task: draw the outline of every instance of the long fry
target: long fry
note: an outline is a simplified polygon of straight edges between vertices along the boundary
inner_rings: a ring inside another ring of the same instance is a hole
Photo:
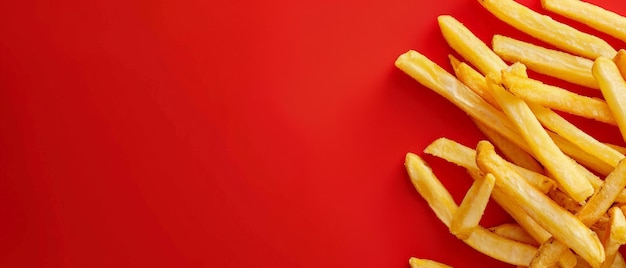
[[[492,173],[496,178],[496,187],[501,190],[515,202],[519,204],[524,210],[557,239],[572,249],[591,264],[598,264],[605,260],[604,251],[598,237],[579,220],[575,216],[568,212],[553,201],[520,178],[519,174],[502,163],[507,162],[496,154],[493,145],[486,141],[480,141],[477,147],[477,163],[480,169],[484,172]],[[562,228],[562,226],[568,226],[568,228]]]
[[[626,82],[622,77],[616,64],[612,60],[602,57],[598,57],[594,63],[592,70],[593,75],[597,80],[603,95],[615,119],[625,141],[626,141]]]
[[[425,162],[418,156],[409,152],[406,157],[405,165],[410,178],[413,184],[422,197],[423,197],[437,216],[445,225],[449,227],[453,216],[458,208],[452,197]],[[468,238],[463,241],[478,251],[494,258],[510,264],[524,266],[528,265],[538,250],[533,246],[508,239],[495,234],[479,226],[472,233]]]
[[[511,62],[521,62],[533,71],[557,78],[572,83],[592,88],[598,89],[599,88],[591,72],[593,61],[588,59],[563,52],[542,47],[529,43],[500,35],[493,35],[492,42],[493,51],[505,60]]]
[[[443,15],[438,17],[439,24],[442,34],[449,45],[451,47],[464,58],[468,60],[471,64],[475,66],[484,74],[495,73],[499,73],[502,69],[507,67],[507,64],[499,57],[483,42],[478,38],[460,22],[453,17],[448,15]]]
[[[514,123],[524,139],[529,145],[535,156],[554,177],[565,192],[578,202],[583,201],[593,193],[594,189],[590,183],[579,170],[575,162],[566,156],[562,152],[548,135],[525,102],[521,99],[507,92],[502,87],[493,87],[494,95],[503,110]]]
[[[548,10],[569,18],[583,23],[595,29],[613,36],[626,42],[626,18],[620,15],[587,2],[576,0],[542,0],[541,2],[544,9]]]
[[[479,3],[495,16],[506,23],[538,39],[555,46],[565,51],[578,55],[592,59],[602,56],[610,58],[615,56],[616,50],[609,45],[606,41],[594,36],[580,31],[568,25],[558,22],[547,16],[538,13],[512,0],[479,0]]]

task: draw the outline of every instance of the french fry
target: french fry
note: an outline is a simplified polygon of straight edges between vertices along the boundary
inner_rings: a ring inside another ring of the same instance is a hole
[[[475,150],[453,141],[446,138],[439,138],[427,146],[424,150],[425,153],[441,158],[445,160],[463,167],[471,171],[480,171],[476,163],[476,154]],[[507,162],[510,167],[518,172],[534,187],[544,193],[547,193],[556,187],[555,181],[541,174],[521,167]]]
[[[626,18],[620,15],[587,2],[576,0],[542,0],[541,2],[544,9],[561,15],[580,22],[589,26],[599,31],[606,33],[626,42]]]
[[[495,108],[499,109],[499,106],[491,94],[487,90],[487,86],[485,77],[480,73],[474,69],[470,66],[463,62],[459,62],[458,65],[454,66],[453,69],[457,78],[469,88],[481,97]]]
[[[538,242],[529,234],[525,230],[523,227],[516,223],[506,223],[499,225],[487,229],[494,233],[509,239],[523,243],[530,244],[530,245],[539,246]]]
[[[474,181],[474,182],[466,194],[462,202],[451,221],[450,232],[460,239],[467,239],[474,229],[478,226],[488,202],[495,184],[495,177],[491,174],[484,175],[484,177]]]
[[[492,41],[493,51],[504,60],[511,62],[521,62],[533,71],[560,79],[575,84],[585,86],[590,88],[599,89],[596,81],[590,71],[594,61],[585,58],[559,51],[542,47],[501,35],[494,35]]]
[[[413,268],[450,268],[453,267],[439,262],[437,262],[432,260],[415,258],[416,257],[411,257],[409,260],[410,267]]]
[[[467,60],[485,75],[489,73],[499,73],[502,69],[507,67],[508,65],[499,57],[482,41],[478,38],[467,28],[460,22],[453,17],[448,15],[443,15],[438,17],[438,20],[441,32],[450,47],[454,49],[460,55]]]
[[[577,162],[590,169],[604,176],[608,175],[613,169],[613,167],[594,156],[581,149],[577,146],[571,142],[555,133],[547,131],[548,134],[555,143],[562,151],[562,152],[571,157]],[[580,170],[584,173],[585,177],[592,183],[593,187],[596,188],[602,183],[601,180],[583,167],[581,166]]]
[[[480,3],[491,13],[501,20],[517,29],[567,52],[592,59],[602,56],[610,58],[614,57],[617,52],[605,41],[595,36],[580,31],[570,26],[554,20],[551,17],[540,14],[512,0],[479,0]]]
[[[497,132],[491,129],[480,122],[472,118],[472,120],[480,131],[500,150],[505,157],[515,164],[526,169],[542,174],[544,173],[543,167],[539,164],[534,157],[513,143],[509,141],[504,137]]]
[[[554,237],[582,257],[593,266],[603,262],[605,258],[603,248],[596,234],[592,231],[573,215],[567,211],[523,180],[519,174],[504,164],[506,161],[496,154],[493,145],[486,141],[480,141],[477,147],[477,163],[480,169],[486,173],[492,173],[496,178],[496,187],[505,193],[510,198],[511,202],[515,202],[521,207],[546,230],[551,233]],[[567,229],[562,227],[567,225]]]
[[[418,192],[426,201],[437,216],[448,228],[454,215],[458,208],[451,195],[433,173],[426,163],[418,156],[409,152],[406,157],[405,165],[411,181]],[[468,238],[463,240],[467,244],[478,251],[501,261],[515,265],[528,265],[533,257],[537,252],[536,248],[530,245],[514,241],[497,235],[479,226],[472,233]]]
[[[620,73],[616,64],[610,59],[604,57],[600,57],[596,59],[592,68],[592,73],[597,80],[603,95],[615,119],[625,141],[626,141],[626,83]]]
[[[556,133],[560,136],[573,143],[583,150],[610,165],[614,168],[624,157],[624,155],[594,138],[577,127],[553,111],[549,109],[533,103],[528,103],[528,105],[542,125]]]
[[[540,245],[538,252],[530,263],[529,268],[536,268],[551,267],[558,263],[561,257],[561,254],[553,254],[553,252],[564,252],[568,250],[563,244],[552,237]],[[565,267],[573,267],[578,262],[575,257],[573,259],[569,259],[569,261]]]
[[[522,138],[516,131],[515,127],[503,113],[492,106],[449,73],[423,55],[415,51],[411,50],[399,56],[395,63],[396,66],[423,85],[429,88],[447,99],[472,117],[491,127],[512,142],[524,149],[528,151],[528,147]]]
[[[617,54],[613,59],[613,60],[617,66],[623,78],[626,79],[626,50],[622,49],[620,49]]]
[[[626,161],[621,161],[616,167],[605,179],[602,185],[586,203],[576,215],[585,225],[590,226],[594,224],[610,208],[613,203],[617,201],[617,197],[621,194],[626,186]]]
[[[590,183],[580,171],[573,160],[563,154],[547,133],[543,128],[526,103],[521,99],[515,96],[498,86],[494,86],[492,89],[496,99],[507,116],[512,120],[537,159],[553,176],[563,190],[575,200],[579,202],[583,201],[593,193],[594,189]]]
[[[623,214],[621,209],[614,207],[609,210],[610,218],[609,227],[606,231],[604,239],[603,244],[605,250],[606,258],[602,264],[601,268],[607,268],[611,267],[614,261],[620,246],[626,243],[626,219]]]
[[[604,100],[580,95],[559,87],[545,84],[540,81],[528,78],[519,77],[508,73],[502,73],[502,81],[506,88],[519,97],[527,101],[536,103],[545,107],[575,115],[613,125],[617,125],[607,104]]]

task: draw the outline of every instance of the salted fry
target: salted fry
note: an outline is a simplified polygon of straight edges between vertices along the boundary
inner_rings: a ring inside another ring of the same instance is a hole
[[[610,59],[603,57],[598,57],[594,63],[592,70],[594,76],[597,80],[603,95],[615,119],[625,141],[626,141],[626,83],[622,77],[615,63]]]
[[[409,152],[406,157],[405,165],[411,181],[418,192],[426,201],[437,216],[448,228],[452,219],[458,208],[451,195],[433,173],[426,163],[418,156]],[[479,226],[472,233],[468,238],[463,240],[467,244],[480,252],[499,260],[515,265],[528,265],[538,249],[530,245],[514,241],[497,235]]]
[[[551,17],[540,14],[512,0],[479,0],[480,3],[491,13],[501,20],[517,29],[567,52],[589,58],[594,59],[600,56],[611,58],[616,55],[616,50],[610,46],[607,42],[595,36],[580,31],[570,26],[554,20]]]
[[[560,79],[575,84],[597,89],[599,88],[591,72],[593,61],[588,59],[563,52],[538,46],[533,44],[500,35],[494,35],[492,41],[493,51],[504,60],[511,62],[521,62],[533,71]]]
[[[492,173],[496,178],[496,187],[502,191],[521,207],[546,230],[551,233],[554,237],[592,264],[598,264],[605,260],[604,251],[600,242],[596,234],[592,231],[573,215],[561,207],[553,201],[526,182],[519,174],[504,164],[506,161],[496,154],[494,147],[488,141],[480,141],[477,147],[477,163],[480,169],[486,173]],[[567,229],[562,227],[567,225]]]
[[[614,168],[624,157],[624,155],[587,134],[552,110],[533,103],[528,103],[528,105],[542,125],[573,143],[583,150],[610,165]]]
[[[453,267],[439,262],[437,262],[432,260],[415,258],[416,257],[411,257],[409,260],[410,267],[413,268],[450,268]]]
[[[587,2],[576,0],[542,0],[541,2],[544,9],[583,23],[597,30],[608,34],[626,42],[626,18],[618,14]]]
[[[535,239],[526,232],[524,228],[522,228],[519,224],[513,223],[507,223],[492,227],[487,229],[494,233],[509,239],[523,243],[534,245],[538,246],[539,245]]]
[[[503,113],[492,106],[449,73],[439,66],[418,52],[411,50],[398,57],[395,63],[397,67],[419,82],[447,99],[472,117],[489,126],[517,145],[526,150],[528,147],[522,138],[516,132],[515,127]]]
[[[585,225],[590,226],[594,224],[611,206],[616,200],[619,195],[623,191],[626,186],[626,161],[621,161],[611,173],[607,176],[599,190],[593,195],[576,215]]]
[[[536,268],[551,267],[558,263],[561,257],[561,254],[554,254],[554,252],[559,252],[567,250],[567,249],[563,244],[551,237],[550,239],[541,244],[538,250],[538,254],[534,257],[529,266],[529,268]],[[578,261],[574,258],[568,263],[567,267],[573,267]]]
[[[484,177],[474,181],[474,182],[466,194],[461,204],[453,217],[449,231],[460,239],[466,239],[479,224],[490,197],[495,184],[495,178],[492,174],[488,174]]]
[[[546,132],[525,102],[521,99],[504,90],[502,87],[493,87],[493,93],[504,112],[513,121],[521,135],[528,144],[534,155],[537,159],[553,176],[563,190],[576,201],[583,201],[594,192],[593,187],[580,171],[573,160],[563,154],[563,153]]]
[[[441,158],[445,160],[463,167],[471,171],[480,171],[476,163],[476,154],[475,150],[446,138],[439,138],[427,146],[424,150],[425,153]],[[546,194],[556,186],[556,182],[548,177],[541,174],[507,162],[507,165],[521,174],[531,185]]]
[[[555,143],[560,148],[562,152],[574,159],[575,161],[592,170],[595,171],[604,176],[608,175],[613,169],[613,167],[594,156],[581,149],[577,146],[571,142],[555,133],[547,131],[548,134]],[[584,167],[582,167],[581,172],[585,173],[585,177],[589,180],[595,188],[601,184],[601,180],[597,176],[593,175],[590,176],[591,172],[587,170],[588,171],[583,171]]]
[[[518,146],[508,140],[501,135],[497,132],[474,119],[472,119],[475,124],[478,128],[502,153],[506,158],[515,164],[526,169],[542,174],[544,173],[543,167],[539,164],[533,156],[528,153]]]
[[[607,268],[611,267],[619,249],[621,245],[626,244],[626,219],[623,214],[621,209],[614,207],[609,210],[610,220],[608,229],[606,231],[603,243],[605,250],[606,258],[604,262],[601,267],[603,268]]]
[[[507,64],[499,57],[482,41],[478,38],[466,27],[460,22],[453,17],[448,15],[443,15],[438,17],[438,20],[441,32],[450,47],[454,49],[460,55],[481,71],[485,75],[489,73],[499,73],[502,69],[507,67]]]
[[[507,89],[517,96],[527,101],[536,103],[545,107],[575,115],[613,125],[617,125],[607,104],[604,100],[580,95],[562,88],[556,86],[545,84],[537,80],[515,76],[507,73],[502,73],[502,81]]]

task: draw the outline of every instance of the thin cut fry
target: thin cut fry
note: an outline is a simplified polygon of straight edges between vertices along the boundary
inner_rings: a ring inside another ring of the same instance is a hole
[[[487,90],[486,78],[480,73],[465,63],[461,62],[453,69],[457,78],[473,91],[494,107],[499,109],[499,106],[491,94]]]
[[[604,176],[608,175],[613,169],[613,167],[594,156],[581,149],[577,146],[571,142],[555,133],[547,131],[548,134],[555,143],[562,151],[562,152],[571,157],[577,162],[590,169]],[[585,177],[589,180],[596,189],[601,183],[601,181],[597,176],[593,175],[590,176],[591,172],[587,171],[580,171],[585,173]]]
[[[585,58],[569,54],[564,52],[542,47],[501,35],[494,35],[492,41],[493,51],[505,60],[511,62],[521,62],[533,71],[557,78],[575,84],[597,89],[599,88],[591,72],[593,61]]]
[[[615,119],[625,141],[626,141],[626,83],[622,77],[615,63],[610,59],[603,57],[599,57],[594,63],[592,70],[594,76],[598,81],[603,95]]]
[[[526,103],[521,99],[507,92],[502,87],[493,87],[493,93],[504,112],[514,123],[524,139],[528,144],[534,155],[539,161],[553,176],[566,193],[578,202],[583,201],[594,192],[593,187],[580,171],[573,160],[564,155],[543,128]]]
[[[595,29],[613,36],[626,42],[626,18],[620,15],[587,2],[576,0],[542,0],[541,2],[544,9],[561,15],[580,22],[589,26]]]
[[[458,208],[450,194],[432,172],[430,168],[420,157],[411,153],[407,153],[405,165],[410,178],[413,184],[422,197],[423,197],[440,220],[448,227],[454,214]],[[520,265],[525,266],[529,264],[532,258],[538,250],[533,246],[501,237],[479,226],[472,233],[468,238],[463,241],[475,249],[498,260],[515,265]]]
[[[489,228],[488,230],[506,238],[523,243],[532,245],[537,246],[539,245],[535,239],[526,232],[524,228],[522,228],[519,224],[513,223],[507,223]]]
[[[478,0],[485,8],[499,19],[521,31],[526,33],[536,38],[568,52],[592,59],[602,56],[612,58],[616,53],[615,49],[610,46],[606,41],[594,36],[580,31],[568,25],[558,22],[547,16],[538,13],[512,0]]]
[[[577,216],[585,225],[590,226],[594,224],[611,206],[616,200],[619,194],[623,191],[626,186],[626,161],[621,161],[613,171],[606,178],[600,189],[592,196],[577,214]]]
[[[561,252],[561,249],[567,250],[567,248],[563,248],[563,244],[551,237],[550,239],[541,244],[538,250],[538,254],[534,257],[529,266],[529,268],[537,268],[550,267],[554,266],[558,262],[561,257],[561,254],[551,254],[556,251]],[[576,264],[576,259],[574,258],[572,263],[569,264],[570,267]]]
[[[604,249],[605,247],[606,258],[604,262],[601,267],[603,268],[607,268],[611,267],[619,249],[621,245],[626,244],[626,219],[620,208],[614,207],[609,211],[610,218],[609,227],[606,232],[603,243]]]
[[[459,208],[456,212],[452,220],[450,228],[450,232],[460,239],[466,239],[479,224],[490,197],[495,184],[495,177],[488,173],[485,177],[474,181],[474,182],[466,194]]]
[[[420,259],[413,257],[412,256],[409,260],[410,267],[413,268],[450,268],[453,267],[442,263],[431,260],[425,259]]]
[[[411,50],[399,56],[395,63],[397,67],[409,75],[423,85],[429,88],[447,99],[469,115],[494,129],[511,141],[525,150],[530,150],[522,138],[516,132],[515,127],[503,113],[492,106],[449,73],[439,66],[418,52]]]
[[[476,154],[475,150],[453,141],[446,138],[439,138],[427,146],[424,150],[425,153],[444,159],[452,163],[454,163],[471,171],[480,171],[476,163]],[[531,185],[546,194],[556,186],[556,182],[548,177],[541,174],[507,162],[510,167],[520,173]]]
[[[521,207],[544,228],[549,232],[558,240],[572,249],[591,264],[598,264],[605,260],[604,251],[600,242],[596,234],[570,213],[530,185],[516,172],[502,163],[507,162],[496,154],[493,145],[486,141],[480,141],[477,147],[477,163],[480,169],[484,172],[492,173],[496,178],[496,187],[501,190],[508,196],[512,202],[516,202]],[[567,225],[567,229],[562,227]]]
[[[617,66],[622,76],[622,77],[626,79],[626,50],[622,49],[620,49],[617,54],[613,59],[613,60]]]
[[[503,154],[506,158],[515,164],[526,169],[542,174],[544,173],[543,167],[539,164],[534,157],[516,145],[505,138],[497,132],[478,121],[474,119],[472,119],[475,124],[478,128]]]
[[[502,77],[502,81],[506,88],[519,97],[527,101],[536,103],[545,107],[568,113],[586,118],[595,120],[613,125],[617,125],[607,104],[604,100],[580,95],[559,87],[545,84],[540,81],[528,78],[524,78],[509,74],[503,72]]]
[[[549,109],[533,103],[528,103],[528,105],[542,125],[573,143],[583,150],[610,165],[614,168],[624,157],[624,155],[592,137],[553,111]]]
[[[479,69],[483,74],[494,73],[499,73],[502,69],[507,67],[507,64],[499,57],[482,41],[478,38],[460,22],[453,17],[448,15],[443,15],[438,17],[439,24],[442,34],[451,48],[452,48],[464,58]]]

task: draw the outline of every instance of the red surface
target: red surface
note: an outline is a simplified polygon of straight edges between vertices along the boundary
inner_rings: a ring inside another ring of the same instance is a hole
[[[458,267],[509,267],[475,252],[448,233],[411,186],[402,166],[406,151],[419,152],[436,137],[447,136],[472,146],[482,137],[464,114],[393,67],[396,56],[409,49],[417,49],[447,68],[446,56],[450,51],[438,31],[436,15],[452,14],[486,40],[495,32],[532,40],[491,17],[475,0],[416,1],[224,1],[68,1],[0,1],[0,267],[406,267],[410,256],[436,259]],[[436,159],[426,158],[459,201],[470,182],[463,171]],[[586,127],[608,141],[620,142],[617,130],[583,121]],[[494,204],[489,206],[485,226],[509,220]],[[618,1],[592,1],[626,14],[626,8]],[[537,9],[539,1],[521,1]],[[618,48],[624,44],[610,39]]]

